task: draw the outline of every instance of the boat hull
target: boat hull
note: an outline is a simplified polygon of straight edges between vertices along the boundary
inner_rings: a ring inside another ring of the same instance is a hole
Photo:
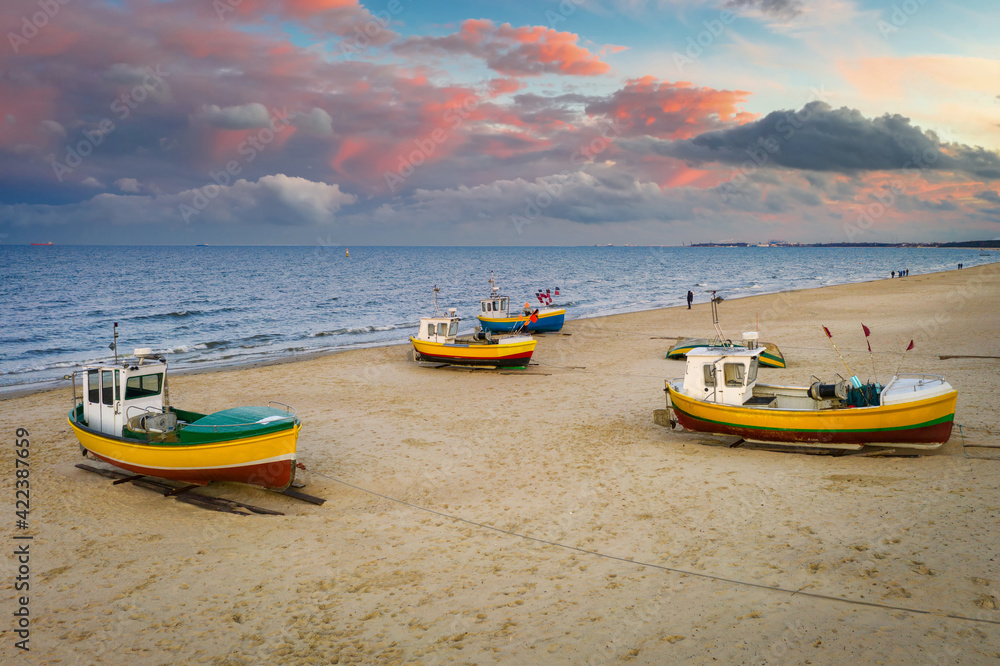
[[[416,360],[424,362],[457,365],[500,367],[527,367],[538,341],[533,340],[511,343],[479,344],[448,344],[418,340],[410,337]]]
[[[695,348],[704,347],[712,348],[716,347],[727,348],[731,346],[714,344],[708,339],[686,339],[680,341],[668,350],[665,358],[672,359],[684,359],[687,353]],[[776,368],[785,368],[786,364],[783,355],[776,345],[772,343],[760,342],[760,346],[765,348],[764,352],[758,357],[760,366]]]
[[[565,314],[565,309],[538,312],[537,321],[533,323],[529,322],[521,330],[525,332],[555,332],[561,330],[564,324]],[[517,317],[507,317],[493,318],[480,315],[478,319],[482,328],[491,332],[502,333],[510,332],[519,328],[525,320],[523,316]]]
[[[71,411],[68,421],[82,447],[99,459],[134,473],[190,483],[203,484],[215,481],[226,481],[243,483],[275,490],[284,490],[294,481],[297,441],[301,425],[297,423],[291,428],[262,435],[211,443],[187,444],[152,444],[139,440],[111,436],[91,429],[79,423]]]
[[[749,440],[799,444],[837,444],[870,445],[892,444],[897,446],[917,448],[936,448],[950,439],[958,391],[953,390],[944,394],[920,400],[883,406],[822,410],[797,410],[733,406],[695,400],[668,385],[668,393],[677,421],[688,430],[727,435],[737,435]]]

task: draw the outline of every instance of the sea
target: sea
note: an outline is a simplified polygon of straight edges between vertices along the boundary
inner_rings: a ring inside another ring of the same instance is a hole
[[[406,342],[416,331],[420,317],[434,314],[433,288],[439,287],[438,306],[455,309],[472,330],[481,298],[488,297],[490,274],[513,303],[538,303],[537,292],[550,290],[555,305],[566,306],[568,320],[683,305],[690,289],[702,303],[711,289],[729,299],[796,289],[890,278],[890,271],[909,269],[911,276],[1000,260],[1000,253],[975,249],[784,247],[480,247],[36,246],[2,245],[0,249],[0,392],[57,386],[84,363],[112,361],[113,323],[118,323],[118,352],[129,356],[135,347],[148,347],[165,355],[174,370],[240,365],[300,355]]]

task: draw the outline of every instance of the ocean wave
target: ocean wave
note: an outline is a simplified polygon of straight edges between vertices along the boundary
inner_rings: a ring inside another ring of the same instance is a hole
[[[409,322],[379,326],[375,325],[371,325],[360,327],[347,327],[335,329],[328,331],[321,331],[309,334],[305,337],[324,337],[342,335],[354,335],[377,332],[383,332],[408,328],[413,328],[419,325],[419,321]]]
[[[150,321],[178,319],[203,315],[215,315],[223,313],[240,311],[235,307],[225,307],[212,310],[188,309],[163,313],[138,315],[130,318],[133,321]]]

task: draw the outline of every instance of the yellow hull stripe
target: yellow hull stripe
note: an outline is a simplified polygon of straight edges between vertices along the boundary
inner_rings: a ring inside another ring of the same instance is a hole
[[[670,397],[673,404],[681,411],[697,419],[743,428],[795,431],[863,431],[896,430],[910,428],[951,419],[954,414],[957,398],[957,391],[913,402],[883,406],[832,410],[783,410],[764,407],[760,408],[739,407],[695,400],[670,388]]]
[[[447,356],[474,359],[496,359],[534,351],[537,341],[533,340],[512,344],[455,345],[449,345],[441,343],[417,340],[411,337],[411,342],[416,351],[422,354],[433,356]]]
[[[190,445],[172,445],[164,446],[127,442],[82,429],[71,420],[68,420],[75,434],[83,447],[103,457],[141,467],[166,470],[205,470],[229,468],[285,460],[295,460],[297,439],[302,425],[283,431],[259,436],[213,443],[202,443]]]

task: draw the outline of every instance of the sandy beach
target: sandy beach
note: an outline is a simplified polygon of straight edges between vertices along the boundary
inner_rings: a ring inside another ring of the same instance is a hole
[[[929,455],[907,458],[794,454],[718,446],[719,439],[657,427],[652,412],[664,406],[663,380],[683,375],[683,362],[663,358],[676,336],[712,336],[711,316],[703,293],[693,309],[678,308],[567,322],[562,333],[540,336],[532,367],[522,371],[431,369],[411,363],[408,345],[363,349],[298,362],[172,377],[171,403],[205,412],[276,399],[296,407],[303,423],[298,452],[308,470],[306,491],[328,499],[319,507],[243,486],[220,484],[203,490],[285,512],[285,517],[216,514],[78,470],[79,448],[64,418],[71,405],[70,387],[0,401],[0,421],[8,442],[2,485],[7,504],[7,552],[14,550],[14,431],[26,427],[31,441],[31,592],[15,592],[12,557],[3,579],[4,659],[15,655],[12,614],[17,596],[30,596],[30,663],[612,663],[986,663],[1000,659],[1000,450],[964,448],[965,444],[1000,444],[1000,307],[1000,264],[972,269],[730,300],[721,304],[722,329],[734,338],[759,324],[762,339],[779,343],[789,367],[760,370],[763,382],[801,385],[845,371],[820,327],[827,326],[851,367],[863,380],[873,373],[860,322],[871,327],[877,379],[888,380],[912,338],[902,369],[943,375],[960,392],[952,441]],[[824,599],[766,587],[830,596]]]

